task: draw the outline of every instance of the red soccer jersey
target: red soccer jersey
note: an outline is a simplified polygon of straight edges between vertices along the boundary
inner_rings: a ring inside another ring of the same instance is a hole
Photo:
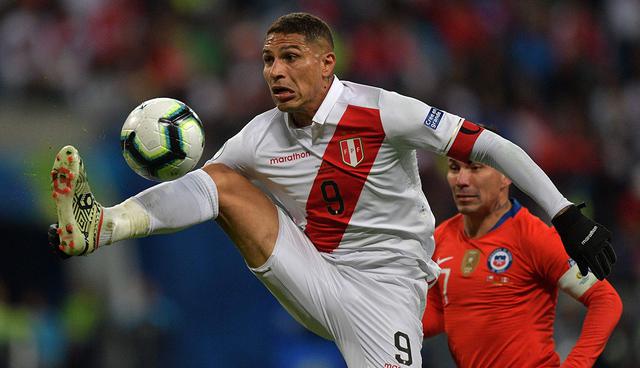
[[[555,230],[514,201],[514,206],[488,234],[476,239],[470,239],[464,233],[462,216],[458,214],[440,225],[435,232],[436,248],[433,258],[442,268],[440,277],[428,292],[428,304],[424,322],[426,337],[443,331],[447,333],[450,349],[459,367],[524,367],[559,366],[560,360],[554,349],[553,328],[558,290],[558,280],[571,266],[570,261]],[[429,320],[429,315],[438,316],[443,313],[440,322]]]

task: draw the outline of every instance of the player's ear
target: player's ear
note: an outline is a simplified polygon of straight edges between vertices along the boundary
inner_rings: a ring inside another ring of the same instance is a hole
[[[512,182],[508,177],[503,174],[502,173],[501,180],[501,184],[503,188],[505,187],[509,187],[512,183]]]
[[[323,77],[331,77],[334,73],[335,66],[336,62],[336,56],[334,52],[330,51],[325,53],[322,59],[322,73]]]

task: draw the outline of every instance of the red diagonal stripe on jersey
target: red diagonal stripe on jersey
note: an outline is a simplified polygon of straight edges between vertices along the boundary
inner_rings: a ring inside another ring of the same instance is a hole
[[[363,188],[385,136],[380,117],[379,110],[349,105],[338,124],[334,134],[323,155],[323,159],[313,184],[306,204],[307,218],[307,224],[305,232],[318,250],[322,252],[332,252],[338,247],[353,214]],[[360,137],[361,147],[362,152],[353,152],[359,158],[363,155],[362,161],[353,167],[344,162],[351,162],[342,150],[346,146],[339,142]]]

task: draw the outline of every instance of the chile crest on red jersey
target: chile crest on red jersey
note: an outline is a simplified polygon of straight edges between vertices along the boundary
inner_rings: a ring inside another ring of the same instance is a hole
[[[506,248],[497,248],[488,256],[487,264],[490,270],[495,273],[503,273],[511,266],[513,259],[511,252]]]

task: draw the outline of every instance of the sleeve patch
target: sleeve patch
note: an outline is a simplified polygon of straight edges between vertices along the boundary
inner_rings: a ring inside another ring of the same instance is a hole
[[[480,134],[485,129],[465,119],[457,134],[452,145],[447,154],[450,157],[463,162],[467,162],[471,153],[474,144]]]
[[[432,107],[429,112],[423,123],[426,126],[430,128],[436,130],[441,120],[444,115],[444,112],[434,107]]]

